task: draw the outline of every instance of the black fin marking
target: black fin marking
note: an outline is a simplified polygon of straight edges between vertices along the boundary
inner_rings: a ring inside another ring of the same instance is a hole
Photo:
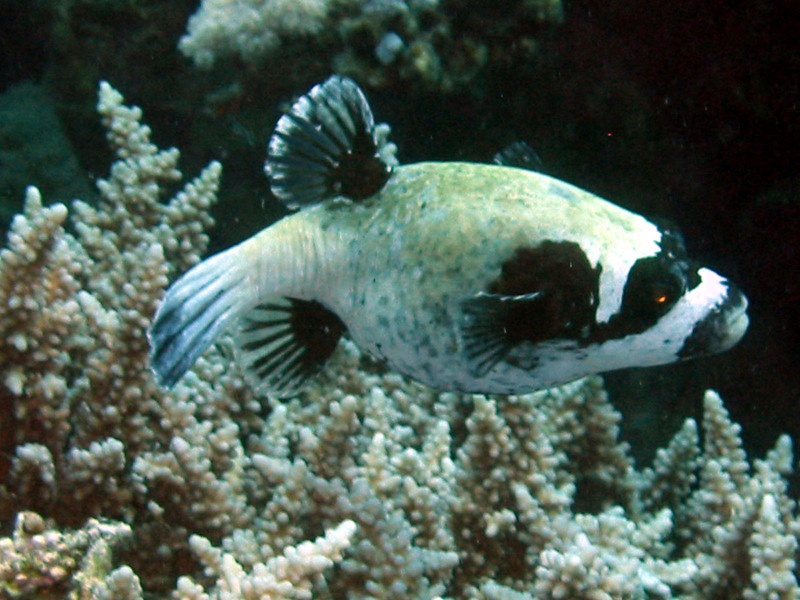
[[[537,312],[537,304],[542,303],[542,293],[534,293],[511,296],[481,292],[464,303],[463,308],[467,320],[462,330],[467,355],[476,376],[483,376],[497,364],[506,358],[509,352],[529,336],[525,325]]]
[[[148,333],[151,349],[151,366],[161,384],[171,388],[202,354],[231,323],[242,306],[242,302],[245,297],[240,288],[243,282],[243,276],[239,269],[231,268],[231,256],[228,251],[201,262],[172,284],[157,311]]]
[[[273,192],[289,209],[313,204],[334,196],[342,196],[358,201],[371,196],[381,189],[390,176],[393,147],[385,138],[385,132],[375,125],[370,107],[361,89],[350,79],[332,75],[323,83],[315,86],[295,103],[289,111],[279,119],[268,146],[268,155],[265,168]]]
[[[493,163],[500,165],[520,168],[538,172],[544,172],[544,166],[543,162],[537,153],[525,142],[515,142],[496,154],[493,159]]]
[[[308,379],[319,371],[335,349],[345,330],[344,324],[335,314],[316,301],[309,301],[292,298],[278,298],[273,302],[261,304],[252,309],[241,318],[235,338],[238,359],[248,381],[256,390],[268,393],[278,398],[285,398],[296,394]]]

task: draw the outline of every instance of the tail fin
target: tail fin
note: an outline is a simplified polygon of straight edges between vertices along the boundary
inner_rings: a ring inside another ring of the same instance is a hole
[[[151,346],[151,364],[161,385],[172,387],[192,365],[199,356],[249,307],[248,300],[251,296],[243,287],[246,282],[245,270],[238,265],[235,247],[214,256],[200,263],[186,273],[169,288],[149,330],[149,338]]]

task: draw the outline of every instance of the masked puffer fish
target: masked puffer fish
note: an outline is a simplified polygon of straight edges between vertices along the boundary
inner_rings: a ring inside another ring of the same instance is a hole
[[[658,365],[726,350],[738,342],[748,326],[746,297],[722,276],[689,260],[679,235],[577,187],[528,168],[530,154],[520,144],[497,156],[494,164],[434,161],[398,166],[386,136],[388,127],[376,124],[364,94],[352,80],[335,75],[300,98],[278,122],[269,143],[265,167],[273,193],[289,207],[300,208],[249,239],[196,265],[169,288],[151,326],[152,366],[161,383],[171,387],[223,332],[232,331],[240,365],[256,390],[278,397],[294,396],[306,380],[322,368],[343,334],[397,371],[435,388],[475,393],[518,394],[567,382],[587,375],[627,367]]]

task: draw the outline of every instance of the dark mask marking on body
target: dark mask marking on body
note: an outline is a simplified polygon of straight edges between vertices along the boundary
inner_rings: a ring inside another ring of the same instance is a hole
[[[489,284],[486,292],[482,292],[465,302],[464,309],[467,320],[463,329],[466,351],[476,372],[485,373],[501,360],[505,359],[513,348],[524,342],[535,343],[556,339],[584,340],[592,333],[599,299],[598,292],[601,267],[593,268],[580,246],[574,242],[545,240],[539,246],[518,248],[513,255],[503,263],[500,276]]]

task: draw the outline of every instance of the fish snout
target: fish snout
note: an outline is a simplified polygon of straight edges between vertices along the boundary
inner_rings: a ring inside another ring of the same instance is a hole
[[[684,359],[723,352],[735,346],[745,334],[749,324],[747,312],[748,302],[746,297],[738,287],[726,280],[722,280],[725,291],[720,300],[702,320],[698,322],[679,353],[680,358]]]

